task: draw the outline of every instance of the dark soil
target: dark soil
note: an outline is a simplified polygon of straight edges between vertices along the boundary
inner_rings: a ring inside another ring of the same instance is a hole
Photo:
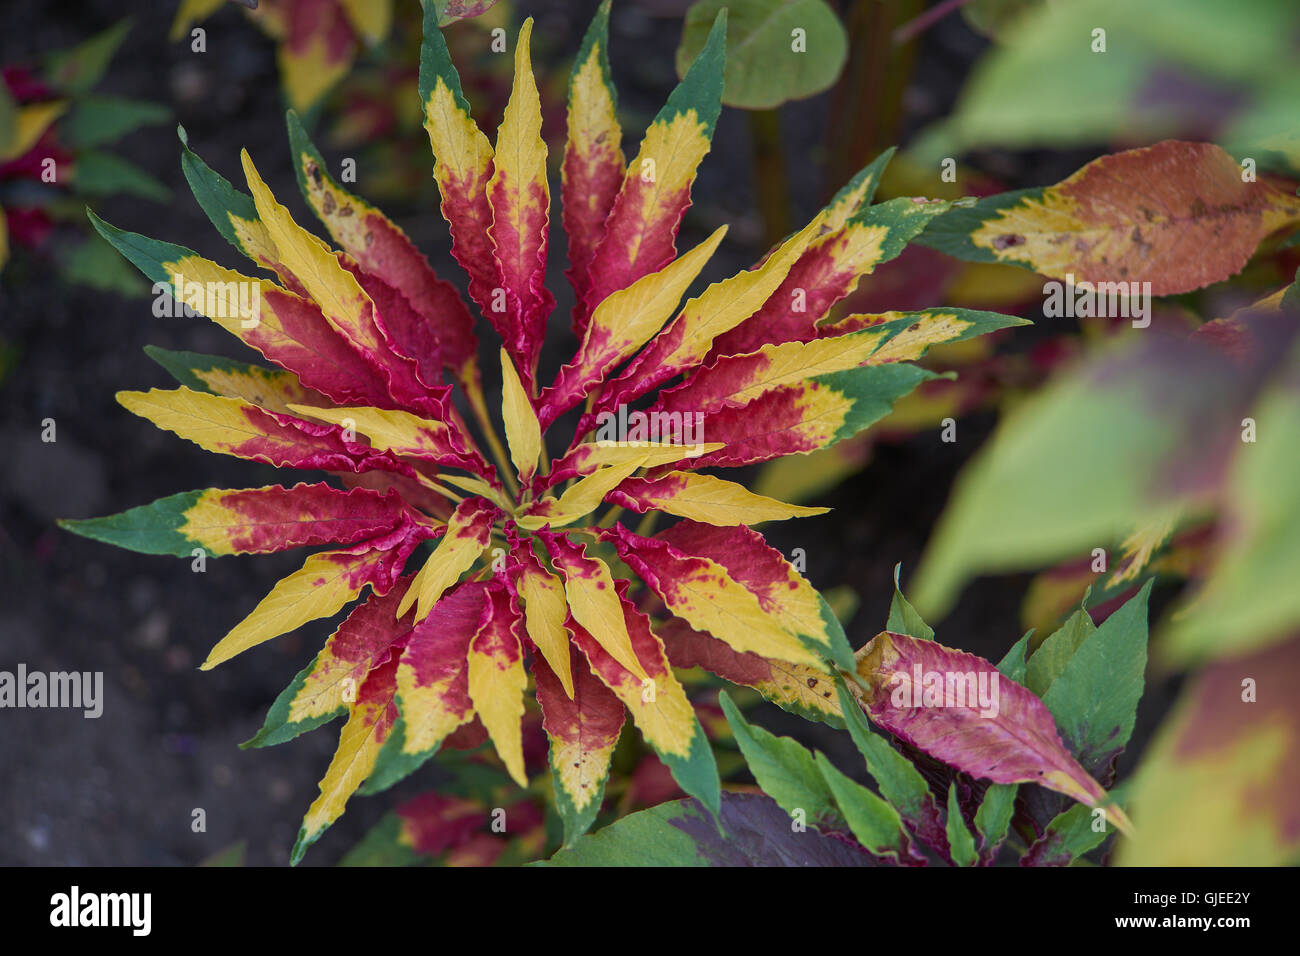
[[[272,700],[320,646],[328,627],[305,627],[205,674],[196,669],[210,647],[300,560],[300,555],[211,560],[200,574],[186,561],[123,552],[58,530],[54,519],[110,513],[185,489],[257,485],[285,479],[269,468],[206,453],[130,415],[112,400],[116,390],[167,386],[171,380],[142,353],[144,344],[239,356],[240,346],[206,320],[155,318],[149,301],[93,292],[61,282],[49,260],[29,255],[13,260],[0,282],[0,344],[17,351],[17,364],[0,383],[0,528],[0,669],[103,671],[106,701],[97,721],[68,710],[0,710],[0,864],[193,864],[246,839],[250,864],[283,864],[333,748],[337,731],[329,728],[267,751],[237,749],[257,730]],[[238,149],[246,145],[275,194],[307,222],[291,172],[272,45],[232,8],[209,20],[207,54],[166,42],[175,0],[141,0],[129,6],[137,24],[99,90],[168,103],[200,156],[238,182]],[[771,530],[773,545],[807,550],[809,578],[821,588],[850,585],[862,600],[848,631],[855,647],[874,634],[886,619],[895,562],[913,569],[960,466],[994,424],[987,414],[963,422],[960,443],[944,445],[931,435],[879,449],[872,466],[824,498],[834,512]],[[750,264],[762,249],[751,184],[747,119],[728,108],[700,176],[681,244],[693,244],[724,220],[734,223],[726,253],[711,265],[710,281]],[[242,266],[193,201],[180,173],[178,144],[166,126],[137,132],[116,148],[174,190],[168,205],[113,198],[96,209],[113,224],[182,244],[231,266]],[[616,3],[613,51],[622,104],[632,116],[651,116],[675,81],[672,66],[683,2]],[[123,7],[112,0],[21,0],[6,4],[0,63],[16,63],[77,42],[117,20]],[[982,580],[940,626],[943,641],[996,659],[1015,641],[1025,577]],[[909,128],[945,111],[982,43],[955,17],[926,36],[915,77]],[[782,111],[798,222],[815,212],[825,188],[817,159],[828,107],[824,95]],[[437,772],[432,766],[385,796],[357,799],[305,862],[331,864],[400,797],[429,787]],[[571,55],[595,2],[536,1],[517,4],[536,17],[548,49]],[[387,205],[444,276],[462,282],[435,208]],[[1053,181],[1074,167],[1005,158],[998,172],[1014,187]],[[1170,687],[1154,683],[1141,710],[1127,769],[1168,704]],[[766,707],[758,719],[836,753],[836,741],[818,728]],[[567,302],[560,300],[545,365],[554,370],[568,356]],[[563,254],[556,252],[551,287],[563,290]],[[41,442],[42,419],[57,422],[57,442]],[[191,827],[197,808],[206,812],[206,831]],[[356,189],[367,192],[364,167]]]

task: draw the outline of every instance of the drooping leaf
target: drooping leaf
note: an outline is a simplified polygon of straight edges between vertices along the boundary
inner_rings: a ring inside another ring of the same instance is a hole
[[[503,584],[488,587],[490,611],[470,645],[468,655],[468,689],[478,715],[487,729],[495,748],[514,780],[522,787],[527,787],[522,745],[523,694],[527,683],[523,660],[522,619],[516,598]]]
[[[267,596],[210,651],[200,669],[207,670],[253,647],[294,630],[309,621],[332,616],[358,596],[367,585],[381,597],[392,588],[409,554],[427,534],[406,533],[404,529],[386,539],[381,538],[344,550],[323,552],[307,558],[302,568],[279,581]],[[405,611],[399,604],[399,617]]]
[[[988,197],[969,208],[956,209],[931,224],[917,241],[966,260],[1016,264],[1056,279],[1093,283],[1149,282],[1151,295],[1179,294],[1220,281],[1239,271],[1264,237],[1282,227],[1300,222],[1300,200],[1262,181],[1245,182],[1238,162],[1214,144],[1171,141],[1099,158],[1055,186]],[[1098,294],[1128,298],[1127,288],[1097,287]],[[1214,255],[1201,254],[1212,246]]]
[[[626,582],[618,582],[618,599],[623,618],[623,629],[627,632],[637,665],[635,672],[623,666],[604,646],[604,641],[571,618],[569,624],[574,643],[596,675],[626,706],[642,736],[668,768],[683,791],[699,800],[716,815],[720,804],[720,783],[714,755],[689,699],[671,669],[662,643],[651,628],[649,620],[626,599]]]
[[[622,559],[665,603],[670,611],[698,630],[708,632],[741,653],[749,652],[814,668],[823,667],[822,656],[830,653],[829,640],[825,649],[815,650],[814,628],[825,631],[818,604],[780,603],[789,599],[789,583],[798,584],[787,572],[774,578],[771,565],[759,567],[759,590],[748,586],[714,557],[697,554],[662,537],[644,538],[616,525],[611,535]],[[775,600],[770,597],[768,588],[781,587]],[[799,632],[791,629],[790,624],[803,628]]]
[[[563,575],[565,595],[570,614],[622,668],[642,679],[648,679],[649,675],[633,646],[624,611],[608,566],[601,558],[588,555],[585,545],[576,545],[565,536],[542,533],[541,537],[553,565]]]
[[[410,636],[397,662],[396,697],[399,714],[392,733],[378,755],[366,789],[380,792],[411,773],[436,753],[448,736],[475,718],[475,709],[469,691],[468,658],[470,647],[490,611],[484,586],[477,582],[466,582],[444,594],[427,617],[411,627]]]
[[[983,658],[903,635],[882,631],[859,652],[858,674],[867,686],[862,703],[875,723],[934,757],[973,776],[1001,783],[1034,782],[1091,806],[1107,803],[1107,793],[1079,764],[1062,743],[1051,714],[1040,699],[1016,683],[1000,680],[1001,674]],[[1111,807],[1121,827],[1127,828],[1127,821],[1117,807]]]
[[[731,682],[755,688],[768,700],[788,711],[808,719],[818,720],[836,727],[843,727],[840,708],[832,679],[819,668],[763,657],[753,652],[738,652],[725,642],[691,627],[679,618],[673,618],[656,628],[673,666],[681,668],[699,666]]]

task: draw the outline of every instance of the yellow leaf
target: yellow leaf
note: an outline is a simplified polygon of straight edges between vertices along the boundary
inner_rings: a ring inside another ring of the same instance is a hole
[[[246,177],[260,218],[277,250],[282,263],[302,284],[333,327],[348,340],[368,352],[384,355],[388,350],[373,322],[373,305],[355,277],[343,268],[328,245],[295,222],[286,208],[278,203],[259,175],[247,151],[242,149],[241,156]]]
[[[528,396],[505,348],[501,348],[501,359],[503,382],[503,415],[507,439],[512,461],[516,468],[521,482],[527,482],[534,474],[541,456],[542,442],[540,425]]]
[[[649,676],[634,652],[621,605],[609,568],[599,557],[584,557],[581,567],[571,564],[564,567],[565,581],[565,593],[573,618],[623,667],[643,679]]]
[[[598,508],[608,494],[645,463],[646,457],[645,453],[622,463],[601,468],[578,481],[557,499],[549,496],[538,501],[529,514],[515,518],[518,525],[529,530],[536,530],[548,524],[559,527],[572,523]]]
[[[383,41],[388,35],[392,26],[393,12],[393,0],[340,0],[340,4],[347,18],[356,31],[360,34],[367,44],[373,46]]]
[[[704,474],[672,472],[659,479],[646,483],[628,495],[642,506],[635,509],[640,513],[653,509],[717,526],[752,525],[760,522],[810,516],[827,513],[830,509],[794,505],[751,492],[740,484]]]
[[[527,786],[522,747],[523,694],[527,683],[519,641],[499,617],[503,603],[497,601],[497,610],[474,638],[468,657],[468,685],[470,698],[499,755],[513,779],[522,787]]]
[[[561,683],[570,699],[574,693],[570,654],[570,632],[564,625],[568,609],[563,582],[535,564],[526,563],[520,576],[517,587],[524,602],[526,628],[529,636]]]
[[[21,107],[16,110],[14,136],[7,149],[0,151],[0,163],[22,156],[34,147],[39,139],[54,121],[66,111],[69,102],[62,100],[55,100]]]
[[[468,499],[459,505],[449,520],[446,532],[411,584],[398,607],[397,616],[401,618],[419,597],[415,619],[417,623],[426,617],[442,594],[469,569],[484,551],[490,538],[491,526],[491,506],[477,499]]]
[[[357,573],[363,565],[374,559],[371,553],[352,555],[340,552],[326,552],[308,557],[301,569],[282,579],[251,613],[224,637],[210,652],[200,669],[208,670],[254,646],[291,631],[312,620],[332,616],[361,592],[366,582]]]

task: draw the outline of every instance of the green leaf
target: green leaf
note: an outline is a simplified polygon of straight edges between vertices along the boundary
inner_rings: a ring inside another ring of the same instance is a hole
[[[1096,629],[1089,612],[1081,607],[1055,632],[1042,642],[1029,659],[1027,664],[1025,685],[1041,698],[1060,675],[1077,649]]]
[[[266,366],[242,362],[221,356],[178,350],[169,350],[147,344],[143,350],[154,361],[168,372],[179,383],[195,391],[218,394],[196,373],[217,370],[241,375],[284,376],[297,380],[293,373]]]
[[[140,553],[190,557],[196,543],[178,531],[188,521],[186,512],[197,504],[205,489],[201,489],[167,496],[146,505],[139,506],[114,515],[88,519],[60,519],[57,524],[64,529],[88,538]]]
[[[852,739],[865,759],[867,769],[885,799],[914,827],[920,822],[937,820],[937,808],[927,783],[915,766],[890,745],[885,739],[871,730],[861,708],[842,681],[837,678],[837,688],[841,709]]]
[[[977,63],[950,118],[922,136],[916,155],[927,162],[989,145],[1000,148],[1061,147],[1108,142],[1137,133],[1145,143],[1179,135],[1200,138],[1205,128],[1204,109],[1194,105],[1221,98],[1227,105],[1215,123],[1217,138],[1226,143],[1256,143],[1294,126],[1294,93],[1300,85],[1300,65],[1289,44],[1300,24],[1300,11],[1292,4],[1260,0],[1248,0],[1248,14],[1215,0],[1073,0],[1067,3],[1049,3],[1011,22],[998,43]],[[1093,51],[1095,28],[1107,31],[1105,52]]]
[[[817,766],[830,790],[842,816],[859,843],[877,855],[898,858],[901,848],[906,846],[908,841],[898,812],[879,796],[839,771],[819,750],[814,756]]]
[[[416,853],[411,847],[401,841],[402,829],[402,819],[395,813],[388,813],[350,849],[338,863],[344,867],[401,867],[426,865],[432,862],[429,858]]]
[[[959,866],[972,866],[978,858],[975,847],[975,840],[963,820],[955,782],[949,785],[947,808],[947,833],[950,850],[954,863]]]
[[[93,196],[126,195],[164,202],[170,198],[170,192],[163,184],[136,165],[116,155],[93,151],[80,153],[75,161],[74,182],[78,192]]]
[[[1173,618],[1161,650],[1170,661],[1184,663],[1210,656],[1239,653],[1287,639],[1300,625],[1300,520],[1300,452],[1296,451],[1300,437],[1300,362],[1296,362],[1286,381],[1276,383],[1249,413],[1258,424],[1257,442],[1241,444],[1227,480],[1225,526],[1232,529],[1223,541],[1211,575],[1184,612]]]
[[[1024,685],[1026,679],[1027,669],[1026,655],[1029,642],[1035,630],[1031,628],[1007,653],[996,666],[999,672],[1018,683]]]
[[[835,799],[812,754],[798,742],[788,737],[778,737],[761,728],[748,723],[725,691],[720,691],[719,701],[737,742],[758,785],[789,814],[803,813],[807,822],[822,828],[836,824],[840,818]]]
[[[46,76],[49,83],[61,92],[75,95],[85,93],[98,83],[132,26],[132,19],[124,19],[73,48],[52,54],[46,60]]]
[[[284,743],[321,726],[348,712],[348,707],[342,703],[331,712],[321,714],[296,722],[290,722],[291,705],[316,667],[320,658],[320,654],[313,661],[300,671],[289,685],[279,694],[269,710],[262,727],[253,737],[239,745],[241,749],[263,748]]]
[[[891,603],[887,626],[888,631],[905,634],[922,640],[933,640],[935,631],[920,616],[903,595],[899,582],[901,563],[895,565],[894,574],[895,591]]]
[[[247,252],[241,242],[231,217],[252,222],[260,221],[255,204],[251,196],[236,189],[230,182],[210,168],[188,145],[188,138],[184,127],[178,126],[177,131],[183,145],[182,170],[194,196],[210,220],[225,239],[242,252]]]
[[[723,103],[747,109],[769,109],[787,101],[807,98],[833,86],[847,58],[848,37],[836,14],[824,0],[700,0],[687,11],[682,38],[676,55],[679,76],[703,47],[717,13],[726,8],[729,14]]]
[[[171,112],[164,106],[150,102],[117,97],[90,94],[78,100],[60,123],[60,138],[73,149],[84,149],[108,144],[142,127],[166,122]]]
[[[962,15],[973,29],[985,36],[992,38],[1000,37],[1003,32],[1021,16],[1035,10],[1043,5],[1046,0],[971,0],[961,7]]]
[[[1152,582],[1148,581],[1139,592],[1083,641],[1064,665],[1059,675],[1041,697],[1052,713],[1064,741],[1088,772],[1097,776],[1122,751],[1132,733],[1138,703],[1143,693],[1148,641],[1148,603]]]
[[[991,856],[993,851],[1005,838],[1014,810],[1014,804],[1019,785],[990,783],[985,793],[974,819],[976,829],[981,837],[981,853]]]
[[[766,795],[723,792],[721,806],[722,835],[706,810],[694,799],[669,802],[624,817],[604,829],[579,838],[570,848],[563,849],[539,866],[643,866],[650,867],[733,866],[869,866],[872,858],[839,840],[810,829],[795,831],[786,813]]]
[[[1105,819],[1097,815],[1099,809],[1091,808],[1082,804],[1075,804],[1054,818],[1049,824],[1043,836],[1032,845],[1021,860],[1021,864],[1027,866],[1065,866],[1101,844],[1114,829],[1107,820],[1100,830],[1095,829],[1095,823]]]
[[[1133,529],[1175,512],[1188,492],[1172,482],[1179,455],[1193,455],[1193,444],[1240,422],[1240,387],[1228,362],[1216,358],[1198,342],[1158,342],[1147,336],[1132,336],[1070,371],[1016,408],[963,470],[911,584],[911,599],[920,613],[933,620],[950,607],[960,586],[974,574],[1003,573],[1041,566],[1123,541]]]
[[[62,263],[63,276],[71,281],[93,288],[135,298],[147,296],[150,288],[135,271],[131,270],[110,244],[97,237],[92,237],[76,246]]]
[[[8,87],[4,82],[0,82],[0,156],[7,155],[9,149],[13,147],[17,138],[17,107],[9,91]]]

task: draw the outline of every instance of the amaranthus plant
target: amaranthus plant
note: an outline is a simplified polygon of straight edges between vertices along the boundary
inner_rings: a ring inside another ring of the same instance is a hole
[[[107,518],[64,523],[77,533],[147,553],[228,555],[324,544],[213,647],[204,670],[312,620],[331,617],[370,590],[275,704],[254,745],[278,743],[346,713],[338,749],[304,821],[292,858],[297,861],[362,786],[374,793],[415,770],[451,738],[485,731],[512,777],[525,784],[520,728],[530,669],[549,740],[555,800],[570,842],[594,820],[625,710],[684,790],[717,813],[721,794],[713,753],[638,594],[650,593],[712,648],[746,657],[746,680],[792,710],[835,712],[828,675],[856,664],[841,627],[815,588],[750,525],[822,512],[763,497],[700,469],[736,467],[826,447],[865,428],[931,373],[907,363],[929,347],[1022,321],[1008,316],[953,310],[851,317],[827,328],[817,322],[877,264],[894,256],[948,203],[906,199],[870,205],[887,154],[863,170],[814,219],[747,270],[678,305],[726,233],[725,227],[678,257],[674,242],[721,106],[725,16],[626,164],[607,54],[608,4],[601,9],[581,44],[570,87],[562,201],[579,350],[544,388],[537,364],[555,299],[545,286],[550,196],[526,21],[515,46],[515,84],[493,147],[472,118],[430,2],[426,7],[419,88],[453,254],[469,276],[469,295],[500,337],[503,443],[486,406],[471,309],[386,216],[341,188],[290,112],[292,158],[304,196],[340,248],[334,249],[297,224],[242,153],[250,195],[238,191],[185,148],[182,165],[198,200],[225,238],[280,281],[248,277],[204,259],[188,249],[94,223],[148,277],[264,355],[275,369],[189,353],[152,352],[183,384],[179,389],[118,393],[121,405],[205,449],[283,467],[331,472],[341,482],[184,492]],[[654,536],[616,520],[625,511],[677,515],[678,523]],[[550,464],[543,437],[559,420],[578,421],[569,446]],[[452,395],[457,387],[477,424],[486,455]],[[406,573],[417,548],[437,544]],[[606,501],[616,509],[600,521],[593,514]]]
[[[1144,688],[1149,584],[1097,628],[1082,607],[1031,652],[1028,633],[997,663],[943,645],[896,586],[886,628],[857,651],[857,670],[832,681],[843,723],[878,793],[841,771],[824,755],[748,722],[724,691],[719,697],[730,728],[762,794],[723,793],[722,833],[708,824],[695,800],[672,801],[629,815],[551,857],[551,865],[685,865],[984,866],[1017,857],[1021,866],[1064,866],[1097,849],[1119,831],[1132,832],[1128,817],[1100,787],[1114,783],[1116,761],[1129,741]]]

